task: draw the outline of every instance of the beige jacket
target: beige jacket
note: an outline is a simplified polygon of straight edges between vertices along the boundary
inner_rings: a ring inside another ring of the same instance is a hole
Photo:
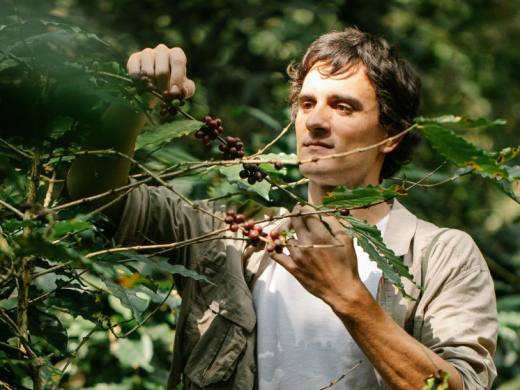
[[[466,390],[490,389],[497,373],[493,361],[496,346],[498,325],[494,286],[484,259],[471,237],[462,231],[448,230],[436,237],[442,230],[431,224],[418,219],[394,199],[384,239],[385,244],[404,259],[416,281],[426,288],[418,302],[405,300],[391,283],[379,284],[377,301],[397,323],[423,344],[454,365],[461,373]],[[256,248],[247,245],[246,241],[223,239],[187,246],[171,252],[171,261],[197,271],[213,283],[174,276],[178,290],[183,299],[178,319],[173,359],[167,389],[174,390],[181,379],[181,373],[187,390],[210,389],[246,390],[256,388],[256,319],[251,292],[252,286],[269,261],[269,254],[260,245]],[[146,244],[144,236],[157,243],[177,242],[202,235],[225,226],[221,221],[196,211],[165,188],[142,186],[130,193],[116,239],[122,245]],[[283,209],[254,207],[251,202],[233,204],[211,203],[202,205],[216,213],[224,213],[229,206],[257,220],[287,212]],[[404,280],[406,291],[415,298],[419,298],[419,290],[408,281]],[[286,222],[278,220],[264,225],[264,231],[268,232]],[[425,280],[421,280],[423,262],[427,269]],[[381,390],[390,388],[380,380]],[[430,254],[427,262],[423,260],[427,250]],[[228,232],[229,236],[240,234]]]

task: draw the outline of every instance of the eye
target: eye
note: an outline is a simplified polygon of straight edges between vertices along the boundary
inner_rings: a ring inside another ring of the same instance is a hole
[[[313,102],[307,100],[300,103],[300,108],[303,110],[307,110],[312,109],[314,105]]]
[[[343,103],[338,103],[336,107],[338,111],[344,112],[347,113],[351,113],[353,110],[351,106],[347,104]]]

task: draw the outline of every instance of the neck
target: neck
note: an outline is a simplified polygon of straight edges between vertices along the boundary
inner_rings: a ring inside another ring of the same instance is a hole
[[[351,210],[351,215],[362,220],[366,220],[368,224],[374,225],[381,221],[388,213],[391,208],[388,203],[384,202],[365,209],[359,209]],[[326,194],[327,192],[331,192],[336,187],[330,186],[322,186],[311,180],[310,179],[308,190],[308,201],[315,205],[322,205],[322,199]],[[363,187],[371,183],[369,183],[359,187]],[[352,188],[346,187],[352,190]]]

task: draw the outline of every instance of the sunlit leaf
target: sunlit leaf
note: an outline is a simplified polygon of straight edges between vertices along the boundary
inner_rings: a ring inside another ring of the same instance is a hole
[[[261,160],[284,160],[298,161],[298,158],[296,154],[290,154],[288,155],[284,153],[277,154],[271,153],[267,154],[259,155],[255,158],[259,158]],[[285,167],[279,171],[274,167],[274,164],[267,164],[263,163],[265,164],[260,164],[260,167],[268,172],[286,175],[287,174],[287,170]]]
[[[507,122],[500,119],[493,121],[481,117],[477,118],[473,118],[469,116],[461,116],[445,115],[440,117],[430,118],[420,117],[413,119],[416,123],[421,125],[428,124],[437,124],[444,125],[448,126],[452,128],[472,128],[485,126],[486,127],[490,127],[499,125],[503,125]]]
[[[42,381],[44,385],[48,386],[50,388],[55,384],[60,383],[63,372],[55,367],[49,362],[49,363],[40,368],[39,374]]]
[[[395,253],[384,244],[381,234],[377,227],[370,225],[364,221],[351,216],[346,217],[340,217],[342,225],[347,229],[352,236],[357,238],[358,243],[369,256],[370,260],[375,261],[378,267],[383,273],[385,279],[397,287],[404,297],[413,300],[415,300],[404,291],[404,285],[401,280],[401,277],[405,277],[419,287],[413,280],[413,275],[409,274],[409,269],[403,262],[401,258],[396,256]]]
[[[154,131],[145,132],[140,135],[136,143],[136,150],[148,145],[158,145],[165,142],[169,142],[173,139],[187,135],[194,131],[200,129],[203,123],[191,120],[179,120],[171,123],[167,123],[157,127]]]
[[[267,200],[270,200],[269,193],[271,186],[266,180],[261,181],[263,182],[258,182],[253,185],[248,183],[247,179],[240,179],[239,172],[244,169],[241,164],[235,164],[228,166],[220,166],[219,171],[224,175],[225,175],[229,183],[233,184],[237,184],[240,189],[251,192],[255,192]]]
[[[127,308],[131,310],[134,316],[139,323],[142,316],[141,315],[146,309],[148,304],[146,300],[137,296],[135,291],[123,286],[118,284],[112,280],[104,277],[101,278],[106,285],[109,290],[120,300],[122,305]]]
[[[340,207],[363,206],[388,200],[400,195],[407,195],[403,187],[399,185],[395,185],[387,189],[377,186],[369,185],[364,188],[355,187],[353,190],[349,190],[345,187],[336,187],[333,191],[326,194],[322,199],[323,206],[332,207]]]
[[[195,270],[190,270],[179,264],[173,265],[168,263],[167,261],[155,260],[145,256],[130,252],[126,252],[125,255],[127,257],[144,263],[167,272],[170,274],[179,274],[186,277],[192,278],[196,280],[203,280],[209,283],[212,283],[203,276],[198,274]]]

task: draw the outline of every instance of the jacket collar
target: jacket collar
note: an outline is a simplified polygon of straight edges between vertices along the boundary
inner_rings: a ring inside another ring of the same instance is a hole
[[[396,256],[402,256],[409,252],[411,241],[415,234],[417,225],[417,217],[410,212],[394,198],[387,227],[386,228],[383,238],[385,245],[389,248],[393,250]]]

